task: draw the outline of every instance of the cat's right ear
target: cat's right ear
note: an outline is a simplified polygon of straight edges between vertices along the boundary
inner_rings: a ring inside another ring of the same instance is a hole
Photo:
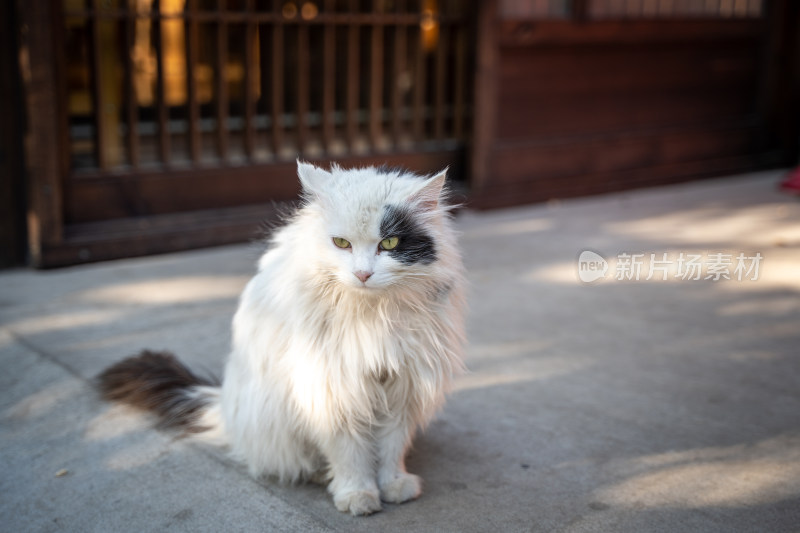
[[[304,194],[311,196],[319,197],[327,183],[332,177],[331,173],[313,165],[302,161],[298,157],[297,162],[297,170]]]

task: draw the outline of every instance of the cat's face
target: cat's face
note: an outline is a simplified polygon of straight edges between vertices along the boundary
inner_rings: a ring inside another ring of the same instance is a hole
[[[316,215],[313,229],[317,260],[325,276],[352,290],[377,291],[393,287],[406,287],[423,282],[438,259],[435,222],[439,214],[439,200],[445,176],[444,172],[432,178],[423,178],[394,171],[384,171],[373,168],[350,170],[343,170],[335,167],[329,172],[305,163],[298,163],[298,170],[309,205]]]

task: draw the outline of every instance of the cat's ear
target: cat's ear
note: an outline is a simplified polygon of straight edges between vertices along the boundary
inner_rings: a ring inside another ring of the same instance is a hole
[[[437,208],[439,204],[446,179],[448,168],[446,168],[430,178],[426,179],[418,190],[412,194],[409,200],[425,210],[433,210]]]
[[[298,176],[301,182],[303,192],[310,195],[319,196],[325,185],[332,177],[331,173],[313,165],[302,161],[298,157],[297,162],[297,168]]]

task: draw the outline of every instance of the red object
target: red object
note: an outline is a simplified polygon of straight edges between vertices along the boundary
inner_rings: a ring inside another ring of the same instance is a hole
[[[794,194],[800,194],[800,166],[791,171],[788,175],[780,184],[780,188],[786,192]]]

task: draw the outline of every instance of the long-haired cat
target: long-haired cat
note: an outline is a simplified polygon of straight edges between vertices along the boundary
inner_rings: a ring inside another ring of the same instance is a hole
[[[164,423],[204,435],[228,446],[234,456],[244,462],[254,476],[274,476],[284,481],[325,480],[338,510],[363,516],[381,510],[381,501],[400,503],[419,497],[422,479],[405,471],[405,456],[417,427],[426,425],[443,400],[453,374],[460,369],[463,344],[464,279],[444,188],[445,171],[428,178],[389,168],[342,169],[334,165],[329,171],[298,161],[304,202],[287,224],[273,235],[269,249],[259,260],[258,271],[243,291],[233,322],[232,348],[221,386],[196,376],[168,353],[146,352],[113,365],[98,377],[105,398],[126,402],[155,411]]]

